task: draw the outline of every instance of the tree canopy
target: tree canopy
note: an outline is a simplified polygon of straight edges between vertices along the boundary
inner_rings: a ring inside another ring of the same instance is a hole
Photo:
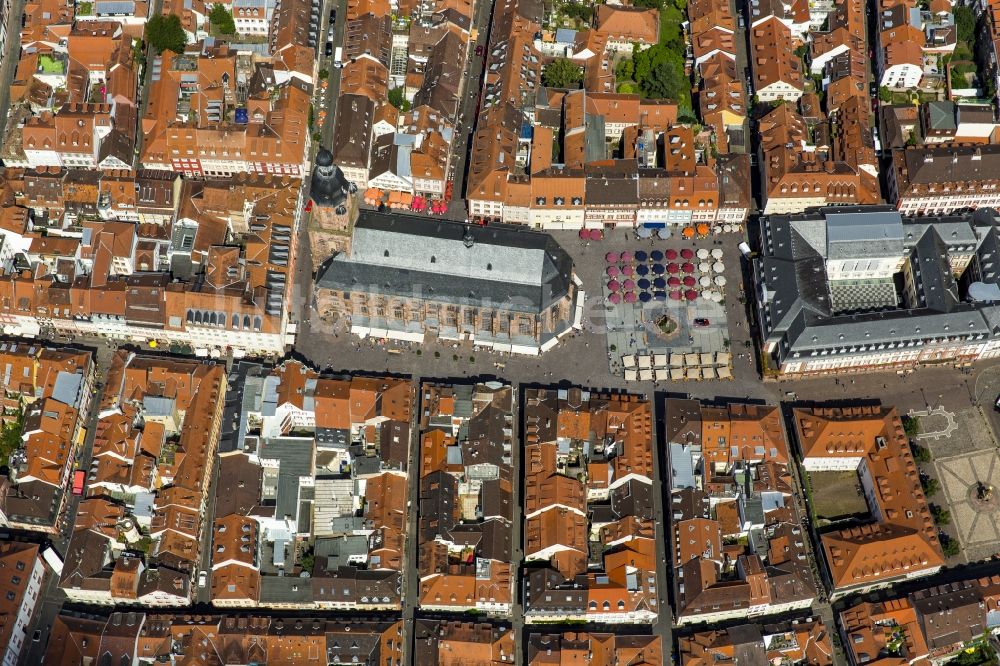
[[[231,35],[236,33],[235,23],[232,15],[222,4],[214,4],[210,12],[209,19],[212,24],[215,25],[221,34]]]
[[[953,13],[957,29],[957,34],[958,40],[972,44],[975,39],[976,19],[972,10],[967,6],[962,5],[953,7]]]
[[[691,109],[691,84],[685,72],[683,55],[663,45],[658,45],[636,53],[633,60],[634,78],[642,95],[648,98],[673,100],[680,107]]]
[[[410,108],[410,102],[404,98],[404,88],[393,88],[388,91],[388,100],[390,104],[400,111],[406,113]]]
[[[156,14],[146,22],[145,31],[145,40],[154,47],[159,55],[167,49],[176,53],[182,53],[187,42],[187,36],[177,15],[171,14],[166,15]]]
[[[560,88],[576,88],[583,79],[583,73],[581,68],[566,58],[557,58],[546,66],[543,72],[543,82],[547,87]]]

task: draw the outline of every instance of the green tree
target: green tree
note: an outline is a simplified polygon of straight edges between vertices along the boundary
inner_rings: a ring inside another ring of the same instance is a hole
[[[935,523],[939,525],[949,525],[951,522],[950,512],[939,505],[931,504],[930,507],[931,513]]]
[[[975,16],[970,6],[954,6],[953,13],[957,29],[957,36],[959,41],[971,43],[975,40],[976,20]]]
[[[547,65],[543,71],[543,82],[547,87],[558,88],[577,88],[583,77],[583,73],[581,68],[566,58],[557,58]]]
[[[182,53],[187,42],[187,36],[183,29],[179,17],[174,14],[163,15],[158,13],[148,20],[145,27],[145,40],[160,54],[167,50],[177,53]]]
[[[576,2],[565,2],[560,7],[561,13],[570,18],[576,19],[585,22],[590,22],[593,15],[593,8],[589,6],[575,3]]]
[[[311,553],[305,554],[301,557],[300,562],[302,569],[312,574],[315,566],[315,556]]]
[[[221,34],[230,35],[235,34],[236,30],[234,20],[232,15],[222,4],[214,4],[210,12],[209,19],[212,24],[215,25]]]
[[[929,449],[914,443],[911,443],[910,447],[914,460],[919,463],[927,463],[931,461],[932,457]]]
[[[925,496],[930,497],[936,495],[940,490],[940,484],[938,479],[928,477],[921,479],[921,483]]]
[[[400,111],[405,113],[410,107],[410,102],[405,99],[403,88],[393,88],[388,91],[388,102]]]
[[[18,413],[17,418],[3,425],[0,429],[0,466],[4,466],[9,464],[10,455],[23,444],[22,435],[24,422],[23,409]]]
[[[948,558],[957,556],[961,550],[959,544],[956,540],[949,538],[943,538],[941,539],[943,554]]]
[[[615,70],[616,78],[620,81],[625,81],[632,80],[635,73],[634,61],[630,59],[623,59],[618,64]]]
[[[640,92],[644,97],[658,99],[668,99],[674,101],[683,109],[691,109],[691,84],[684,70],[684,57],[681,53],[670,50],[668,46],[658,45],[637,53],[634,59],[634,78],[639,85]]]
[[[878,90],[878,98],[880,102],[887,103],[891,101],[892,97],[891,92],[888,87],[884,86],[880,86]]]
[[[919,419],[915,417],[905,416],[902,419],[902,423],[905,434],[909,437],[915,437],[920,434],[921,431]]]
[[[681,55],[685,53],[686,47],[684,35],[681,26],[685,19],[685,13],[672,4],[664,7],[660,13],[661,25],[660,44]]]

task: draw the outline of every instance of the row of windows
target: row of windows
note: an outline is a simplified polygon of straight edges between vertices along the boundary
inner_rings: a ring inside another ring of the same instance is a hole
[[[225,327],[227,320],[227,313],[221,312],[194,310],[188,310],[186,317],[187,322],[199,325]],[[250,329],[252,325],[254,331],[259,331],[262,326],[262,318],[258,316],[243,315],[233,314],[230,320],[230,327],[234,329]]]

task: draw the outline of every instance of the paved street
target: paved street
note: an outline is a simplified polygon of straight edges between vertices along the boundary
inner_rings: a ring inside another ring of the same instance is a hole
[[[53,621],[60,609],[65,598],[58,586],[59,577],[46,568],[47,574],[42,595],[43,601],[29,629],[29,636],[36,630],[42,631],[40,641],[27,643],[26,648],[22,653],[21,664],[37,664],[42,663],[50,629]],[[86,436],[82,451],[78,458],[78,468],[85,470],[90,468],[99,410],[101,390],[114,350],[106,345],[99,343],[94,345],[80,344],[82,348],[91,347],[96,350],[95,385],[99,390],[92,400],[90,410],[86,417]],[[70,493],[60,534],[52,538],[52,545],[61,557],[65,556],[75,518],[81,498]]]
[[[151,45],[147,45],[145,55],[145,65],[142,71],[142,80],[139,85],[139,98],[138,117],[141,121],[146,112],[149,98],[148,94],[152,86],[153,60],[156,56],[155,50]],[[137,135],[136,140],[134,164],[138,167],[138,161],[142,151],[145,133],[140,131]],[[149,10],[151,16],[162,13],[162,0],[153,0]]]
[[[663,401],[657,397],[653,402],[654,437],[653,450],[653,488],[658,488],[662,491],[652,493],[653,501],[653,515],[657,548],[657,606],[658,614],[657,621],[652,627],[653,632],[660,636],[663,650],[663,664],[672,663],[673,641],[672,626],[673,622],[672,609],[670,602],[670,567],[667,563],[670,556],[667,544],[672,543],[669,532],[670,518],[664,514],[664,506],[668,506],[669,486],[667,468],[669,462],[665,454],[666,449],[655,442],[657,438],[662,442],[663,430],[659,425],[663,416]]]
[[[408,462],[408,470],[410,482],[407,489],[408,498],[407,505],[407,524],[403,562],[403,619],[404,623],[403,646],[403,664],[412,663],[412,658],[415,612],[418,601],[420,578],[418,568],[418,554],[419,540],[418,521],[420,460],[419,407],[421,378],[414,375],[412,382],[411,396],[414,401],[410,425],[410,446]]]
[[[0,64],[0,109],[7,109],[10,102],[9,95],[11,85],[16,74],[20,50],[20,36],[21,20],[26,0],[11,0],[10,11],[4,18],[5,23],[6,41]],[[6,130],[6,122],[0,129],[0,141],[4,138]],[[8,114],[4,113],[5,120]]]
[[[326,69],[329,73],[326,108],[327,116],[320,132],[321,136],[320,145],[329,148],[332,143],[335,117],[340,85],[340,81],[342,69],[333,66],[333,58],[323,55],[328,31],[329,13],[332,8],[337,8],[337,19],[335,27],[334,47],[343,47],[346,19],[346,0],[331,0],[323,4],[321,14],[321,30],[318,37],[318,51],[320,59],[319,69]]]
[[[483,82],[482,78],[491,22],[491,12],[494,3],[490,0],[478,0],[474,7],[472,27],[478,31],[478,39],[470,44],[462,83],[460,108],[456,129],[456,140],[454,144],[449,177],[454,183],[453,190],[454,194],[445,217],[456,220],[464,220],[468,217],[464,198],[468,160],[471,149],[471,139],[476,119],[476,113],[480,101]],[[481,45],[485,53],[481,56],[477,56],[474,51]]]

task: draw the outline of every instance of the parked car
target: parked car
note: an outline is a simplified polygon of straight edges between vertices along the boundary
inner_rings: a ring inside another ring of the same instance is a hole
[[[207,584],[207,571],[200,571],[198,578],[198,588],[205,588]]]
[[[484,49],[482,45],[478,45],[475,50],[475,55],[478,56],[482,56],[484,51]]]
[[[328,41],[325,45],[324,52],[325,56],[329,57],[332,56],[333,52],[333,43]]]
[[[705,318],[695,318],[693,322],[696,327],[707,327],[710,323],[709,319]]]
[[[995,402],[995,406],[998,411],[1000,411],[1000,397],[999,395]]]
[[[329,18],[329,22],[331,25],[335,23],[336,22],[337,10],[334,8],[330,10]]]

